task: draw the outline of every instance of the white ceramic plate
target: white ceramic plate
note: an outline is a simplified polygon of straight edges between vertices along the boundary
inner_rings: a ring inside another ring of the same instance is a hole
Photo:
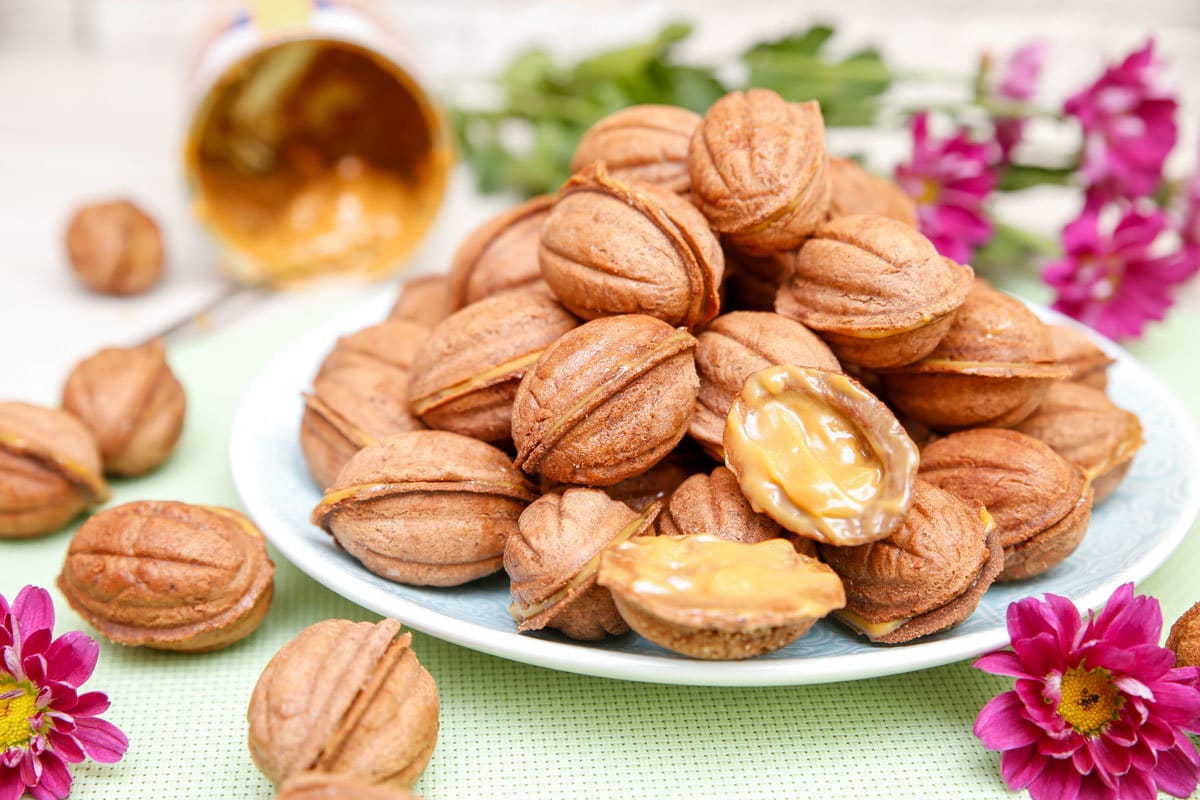
[[[1119,490],[1094,512],[1089,533],[1074,555],[1036,580],[992,586],[971,618],[952,630],[905,646],[872,646],[831,621],[822,621],[797,642],[772,654],[741,662],[705,662],[670,653],[631,633],[596,644],[574,643],[552,632],[518,635],[507,610],[510,599],[503,575],[451,589],[409,587],[378,578],[333,545],[332,538],[309,523],[310,512],[322,495],[309,477],[297,440],[303,392],[337,336],[374,323],[385,315],[391,297],[382,297],[316,328],[273,361],[255,381],[241,402],[231,434],[230,453],[233,477],[248,512],[287,559],[333,591],[361,605],[436,637],[487,653],[543,667],[605,677],[652,682],[703,685],[777,685],[833,682],[899,673],[949,663],[1008,645],[1004,611],[1012,600],[1049,591],[1069,597],[1082,607],[1097,608],[1119,583],[1145,578],[1165,561],[1183,539],[1200,509],[1200,440],[1192,420],[1164,385],[1124,350],[1096,336],[1097,343],[1118,360],[1110,369],[1110,394],[1116,403],[1137,413],[1145,427],[1146,444]],[[1053,312],[1038,310],[1045,318],[1062,322]]]

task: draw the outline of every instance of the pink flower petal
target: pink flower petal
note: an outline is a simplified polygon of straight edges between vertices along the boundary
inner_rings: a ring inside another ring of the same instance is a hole
[[[67,765],[56,755],[52,752],[45,752],[40,759],[43,768],[40,788],[46,797],[60,800],[67,797],[70,791],[72,777]]]
[[[1180,747],[1175,747],[1160,754],[1153,776],[1158,789],[1178,798],[1190,798],[1200,784],[1200,771],[1192,760],[1188,759]],[[1188,741],[1187,745],[1195,754],[1195,747]]]
[[[101,692],[90,692],[79,696],[77,701],[70,712],[75,718],[88,717],[93,717],[105,712],[110,706],[110,702],[107,696]]]
[[[977,669],[995,675],[1004,675],[1014,677],[1037,678],[1038,676],[1029,672],[1013,651],[993,651],[978,658],[972,665]]]
[[[1001,754],[1001,773],[1003,779],[1010,789],[1019,790],[1027,787],[1034,781],[1050,760],[1039,752],[1035,746],[1005,751]]]
[[[1092,772],[1096,765],[1091,749],[1088,745],[1088,741],[1085,739],[1082,746],[1075,750],[1071,757],[1073,769],[1081,775],[1086,775]]]
[[[1128,748],[1115,743],[1107,736],[1094,740],[1091,748],[1097,766],[1106,773],[1113,775],[1121,775],[1129,770],[1131,762],[1131,755]]]
[[[1002,751],[1026,746],[1037,742],[1042,733],[1038,728],[1022,718],[1019,712],[1023,708],[1023,704],[1015,692],[1005,692],[986,704],[978,716],[973,728],[974,733],[988,749]]]
[[[0,800],[18,800],[24,794],[25,786],[23,781],[21,781],[18,769],[11,767],[0,765]],[[0,600],[4,600],[1,595]]]
[[[31,750],[26,750],[22,758],[20,765],[20,777],[26,786],[35,786],[41,781],[42,766],[39,760]]]
[[[1080,788],[1081,780],[1080,774],[1072,768],[1069,761],[1057,760],[1051,760],[1046,767],[1028,787],[1030,795],[1033,800],[1076,800]]]
[[[1043,753],[1054,758],[1063,759],[1070,757],[1083,743],[1083,737],[1073,731],[1067,731],[1062,734],[1047,736],[1040,740],[1038,744],[1039,750]]]
[[[1064,663],[1063,654],[1063,649],[1052,634],[1044,632],[1032,637],[1013,640],[1013,648],[1021,661],[1033,676],[1044,677],[1053,672],[1062,672],[1068,665]]]
[[[94,670],[99,652],[99,646],[95,640],[82,632],[71,631],[53,641],[45,653],[49,666],[46,677],[50,680],[80,686],[89,678]]]
[[[22,648],[31,635],[40,630],[52,630],[55,618],[52,601],[48,592],[43,588],[30,585],[23,588],[18,594],[13,604],[12,613],[16,620]]]
[[[85,759],[86,755],[72,736],[62,733],[57,730],[51,730],[48,734],[51,748],[67,763],[80,763]]]
[[[1105,785],[1098,777],[1094,775],[1083,776],[1077,800],[1120,800],[1115,788]]]
[[[1133,770],[1121,778],[1119,789],[1119,797],[1123,800],[1157,800],[1158,793],[1153,780],[1147,771]]]
[[[120,760],[128,748],[128,739],[116,726],[104,720],[92,717],[77,719],[76,739],[90,758],[101,763],[114,763]]]

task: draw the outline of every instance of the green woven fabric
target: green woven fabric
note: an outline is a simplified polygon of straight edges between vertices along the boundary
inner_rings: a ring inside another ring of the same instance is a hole
[[[986,751],[970,733],[977,711],[1009,682],[979,673],[965,663],[890,678],[795,688],[721,689],[644,685],[558,673],[489,657],[417,633],[413,646],[438,683],[442,700],[441,731],[432,763],[415,789],[428,800],[507,798],[888,798],[1003,798],[1011,796],[1000,781],[997,755]],[[260,671],[274,652],[307,624],[330,617],[375,618],[331,593],[273,554],[277,567],[275,602],[264,625],[253,637],[221,652],[194,657],[103,644],[98,668],[87,688],[108,691],[114,704],[106,716],[126,732],[132,744],[124,761],[112,766],[80,765],[72,797],[82,800],[269,799],[273,791],[252,764],[246,745],[245,707]],[[189,394],[189,417],[182,444],[168,466],[144,479],[116,483],[113,503],[154,498],[238,506],[227,466],[227,431],[238,400],[251,379],[274,354],[318,320],[297,318],[283,322],[245,324],[180,344],[170,357]],[[1191,344],[1200,340],[1200,316],[1182,311],[1133,349],[1200,415],[1200,381]],[[52,587],[72,529],[34,541],[0,543],[0,592],[11,598],[26,581]],[[1169,622],[1200,597],[1200,536],[1195,528],[1176,556],[1139,589],[1159,596]],[[58,632],[85,627],[55,592],[59,613]]]

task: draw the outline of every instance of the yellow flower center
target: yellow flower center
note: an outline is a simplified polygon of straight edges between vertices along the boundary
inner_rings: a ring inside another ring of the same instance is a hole
[[[1082,664],[1066,671],[1061,680],[1061,695],[1056,711],[1075,731],[1085,736],[1094,736],[1102,733],[1109,723],[1116,719],[1124,699],[1112,680],[1111,675],[1106,669],[1098,668],[1089,670]]]
[[[0,673],[0,696],[15,692],[20,692],[16,696],[0,700],[0,754],[11,747],[25,745],[30,739],[34,731],[30,721],[37,713],[36,694],[31,687],[16,683],[10,676]]]
[[[916,200],[917,205],[932,205],[939,195],[940,188],[939,184],[932,180],[928,179],[922,179],[923,190]]]

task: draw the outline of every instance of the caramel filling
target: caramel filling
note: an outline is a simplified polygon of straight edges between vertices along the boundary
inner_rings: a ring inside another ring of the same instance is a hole
[[[775,622],[822,617],[845,602],[841,580],[826,565],[797,553],[789,541],[779,539],[753,544],[728,541],[709,534],[681,536],[641,537],[609,549],[601,564],[599,582],[658,615],[670,618],[686,617],[740,623],[763,618]]]
[[[450,160],[439,119],[417,85],[398,66],[373,53],[337,40],[300,40],[280,43],[235,66],[211,89],[196,112],[185,153],[187,174],[195,191],[194,211],[237,256],[237,277],[250,282],[294,280],[327,272],[374,272],[393,266],[412,249],[432,222],[443,191]]]
[[[803,532],[815,526],[834,541],[846,538],[852,526],[881,495],[885,467],[860,426],[822,397],[789,380],[786,370],[765,370],[752,376],[743,387],[741,408],[733,408],[728,418],[724,443],[728,461],[736,462],[740,485],[756,511],[766,511],[789,530]],[[826,380],[836,391],[851,395],[867,393],[839,375],[830,375]]]
[[[911,616],[895,620],[882,622],[871,622],[847,607],[833,612],[836,617],[872,640],[877,640],[894,632],[912,620]]]
[[[605,550],[619,545],[627,541],[639,531],[644,529],[648,520],[657,515],[661,504],[656,502],[644,509],[642,513],[621,529],[605,547],[600,549],[592,558],[588,560],[572,580],[561,589],[540,602],[522,606],[513,601],[509,608],[510,616],[518,622],[523,622],[560,603],[596,576]]]
[[[412,400],[411,405],[413,411],[418,417],[446,403],[475,391],[494,385],[510,378],[520,378],[529,367],[536,363],[543,351],[538,350],[503,363],[469,378]]]

